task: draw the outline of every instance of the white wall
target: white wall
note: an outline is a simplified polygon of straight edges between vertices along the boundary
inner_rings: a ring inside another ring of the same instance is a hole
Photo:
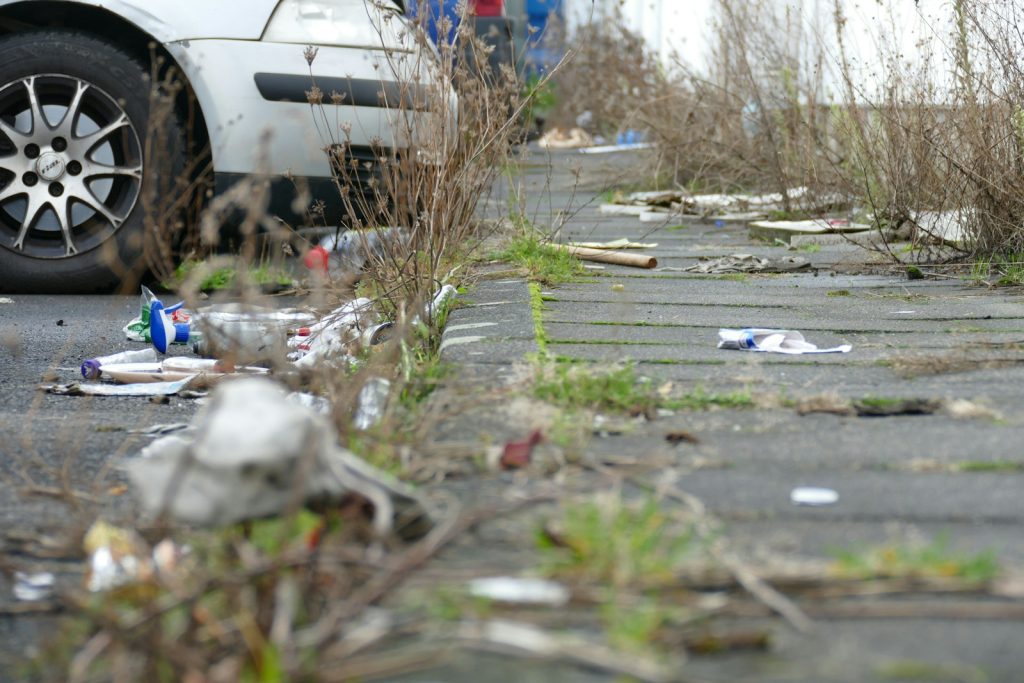
[[[845,29],[847,54],[857,78],[857,85],[865,96],[872,96],[884,83],[881,55],[886,51],[880,48],[898,44],[905,63],[922,65],[929,53],[948,50],[953,23],[951,0],[845,0],[839,0],[847,21]],[[610,15],[613,6],[620,5],[623,18],[628,28],[643,35],[651,49],[670,67],[677,57],[695,72],[706,73],[712,25],[719,13],[719,0],[565,0],[567,23],[571,29],[592,17],[601,20]],[[780,12],[788,10],[799,16],[808,35],[814,35],[830,57],[832,68],[839,60],[834,27],[834,0],[766,0],[767,4]],[[933,77],[941,80],[948,75],[939,53],[931,63]],[[826,96],[842,87],[838,78],[826,76]]]

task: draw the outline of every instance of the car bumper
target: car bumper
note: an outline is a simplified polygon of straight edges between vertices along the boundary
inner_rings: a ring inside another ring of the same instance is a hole
[[[424,108],[401,99],[376,97],[400,88],[393,64],[386,53],[358,48],[321,47],[311,67],[307,62],[302,45],[230,40],[196,40],[169,44],[168,48],[186,73],[207,122],[215,173],[270,176],[290,174],[294,176],[329,179],[332,175],[325,147],[348,142],[355,147],[380,146],[397,149],[409,145],[410,133],[419,124],[408,117],[430,117]],[[357,85],[342,104],[332,104],[330,97],[338,82]],[[314,83],[322,88],[324,101],[322,108],[310,104],[305,94],[313,89]]]
[[[218,195],[227,194],[239,184],[250,184],[254,190],[266,184],[269,194],[267,201],[266,212],[281,219],[290,226],[303,227],[348,225],[358,221],[366,221],[368,217],[366,209],[388,199],[375,196],[386,184],[382,182],[384,171],[381,161],[392,159],[392,151],[365,147],[347,147],[344,159],[347,169],[336,177],[308,176],[276,176],[214,172],[214,192]],[[343,198],[344,191],[350,193],[347,206]],[[239,207],[239,214],[247,207]]]

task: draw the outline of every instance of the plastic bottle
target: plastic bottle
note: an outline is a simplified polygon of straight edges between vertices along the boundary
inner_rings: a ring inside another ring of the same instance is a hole
[[[151,340],[156,350],[163,354],[167,353],[170,343],[186,343],[196,340],[191,331],[191,322],[174,322],[172,314],[182,307],[183,303],[167,308],[159,299],[153,299],[150,304],[149,315],[149,325]]]
[[[141,349],[143,350],[128,351],[116,354],[85,360],[81,365],[81,375],[88,380],[94,380],[99,379],[102,373],[102,366],[125,363],[145,363],[158,361],[157,354],[153,348]]]
[[[260,307],[235,304],[225,304],[196,310],[188,323],[174,323],[168,314],[178,307],[166,308],[157,300],[151,304],[152,336],[154,347],[165,354],[171,343],[190,343],[196,353],[203,356],[232,355],[240,362],[254,362],[273,359],[278,350],[284,351],[289,329],[310,324],[315,318],[310,314],[299,311],[281,311]]]
[[[390,381],[384,378],[374,377],[369,379],[360,391],[358,398],[358,407],[353,420],[354,427],[359,430],[366,430],[379,423],[385,414],[391,387]]]

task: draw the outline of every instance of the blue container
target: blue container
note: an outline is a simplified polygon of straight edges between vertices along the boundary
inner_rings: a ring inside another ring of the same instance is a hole
[[[411,17],[423,20],[424,26],[433,42],[439,45],[439,34],[442,17],[450,22],[450,28],[446,40],[446,44],[450,45],[454,42],[456,33],[461,17],[457,9],[457,0],[406,0],[406,14]]]
[[[562,52],[546,43],[550,22],[553,17],[562,18],[563,10],[563,0],[526,0],[525,9],[527,17],[527,27],[525,51],[525,67],[527,76],[544,74],[562,58]]]

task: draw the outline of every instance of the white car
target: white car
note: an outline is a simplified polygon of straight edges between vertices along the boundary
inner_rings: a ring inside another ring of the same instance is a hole
[[[404,146],[394,111],[420,107],[400,87],[393,61],[396,52],[429,62],[436,57],[413,36],[399,0],[0,0],[0,291],[90,291],[111,288],[141,259],[147,187],[171,193],[167,168],[189,168],[185,139],[207,140],[218,194],[250,175],[274,177],[271,205],[287,213],[295,197],[295,178],[306,180],[315,198],[340,206],[324,144],[348,128],[352,157],[373,159],[371,145]],[[156,131],[150,129],[150,79],[155,57],[180,66],[195,116],[184,108]],[[329,121],[318,118],[306,95],[312,88],[311,72],[324,95]],[[304,53],[306,45],[317,45],[318,53],[310,66]],[[171,162],[149,163],[157,150]],[[331,92],[343,95],[340,107],[330,103]]]

